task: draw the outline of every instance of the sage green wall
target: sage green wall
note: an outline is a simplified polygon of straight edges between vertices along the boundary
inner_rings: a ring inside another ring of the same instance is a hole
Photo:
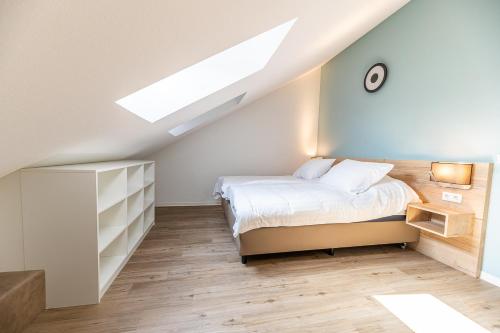
[[[324,66],[322,70],[318,147],[318,154],[359,157],[410,159],[494,161],[495,155],[500,153],[500,0],[413,0],[400,10]],[[500,278],[500,172],[496,169],[488,230],[483,270]],[[369,67],[378,62],[383,62],[389,67],[389,75],[384,87],[376,93],[370,94],[363,89],[363,78]]]

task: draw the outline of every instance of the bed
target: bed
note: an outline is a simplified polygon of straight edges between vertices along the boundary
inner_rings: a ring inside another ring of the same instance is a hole
[[[298,179],[292,176],[279,176],[275,177],[220,177],[213,192],[220,196],[227,221],[233,236],[243,263],[247,262],[248,256],[273,253],[326,249],[333,255],[333,249],[347,247],[387,244],[404,244],[417,241],[419,237],[419,231],[405,224],[405,209],[408,202],[419,200],[418,195],[402,182],[386,176],[376,187],[359,196],[349,196],[324,186],[316,180],[308,180]]]

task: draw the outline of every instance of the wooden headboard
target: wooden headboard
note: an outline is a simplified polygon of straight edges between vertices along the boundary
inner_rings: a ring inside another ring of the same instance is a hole
[[[493,166],[492,163],[473,163],[472,185],[471,189],[444,188],[431,181],[429,173],[432,161],[412,160],[358,159],[360,158],[352,158],[361,161],[382,162],[394,164],[394,169],[388,174],[394,178],[399,179],[410,185],[420,196],[423,201],[476,214],[471,235],[460,237],[446,238],[423,231],[421,233],[419,242],[412,245],[416,250],[426,255],[473,276],[478,277],[480,273],[486,227]],[[463,198],[460,204],[440,200],[443,191],[461,194]],[[345,158],[337,158],[336,164]]]

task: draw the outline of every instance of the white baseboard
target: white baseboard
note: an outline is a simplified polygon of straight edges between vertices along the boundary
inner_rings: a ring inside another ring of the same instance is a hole
[[[174,202],[162,203],[158,203],[157,202],[156,207],[165,207],[184,206],[217,206],[221,204],[219,200],[212,200],[214,201],[194,202]]]
[[[480,275],[480,279],[490,283],[498,287],[500,287],[500,277],[497,277],[491,274],[482,271]]]

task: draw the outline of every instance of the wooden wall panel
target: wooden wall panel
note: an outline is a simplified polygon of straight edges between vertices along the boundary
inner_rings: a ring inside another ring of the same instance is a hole
[[[388,174],[392,177],[406,182],[418,193],[423,201],[466,212],[471,212],[475,214],[474,224],[470,235],[460,237],[444,238],[421,230],[420,242],[412,245],[416,250],[426,255],[451,266],[475,277],[479,276],[482,263],[482,256],[487,219],[487,215],[491,186],[493,163],[473,163],[472,188],[468,190],[442,187],[431,181],[429,173],[432,161],[414,160],[359,159],[355,160],[391,163],[395,168]],[[461,194],[463,198],[460,204],[440,200],[443,191]],[[336,164],[344,159],[337,158]]]

